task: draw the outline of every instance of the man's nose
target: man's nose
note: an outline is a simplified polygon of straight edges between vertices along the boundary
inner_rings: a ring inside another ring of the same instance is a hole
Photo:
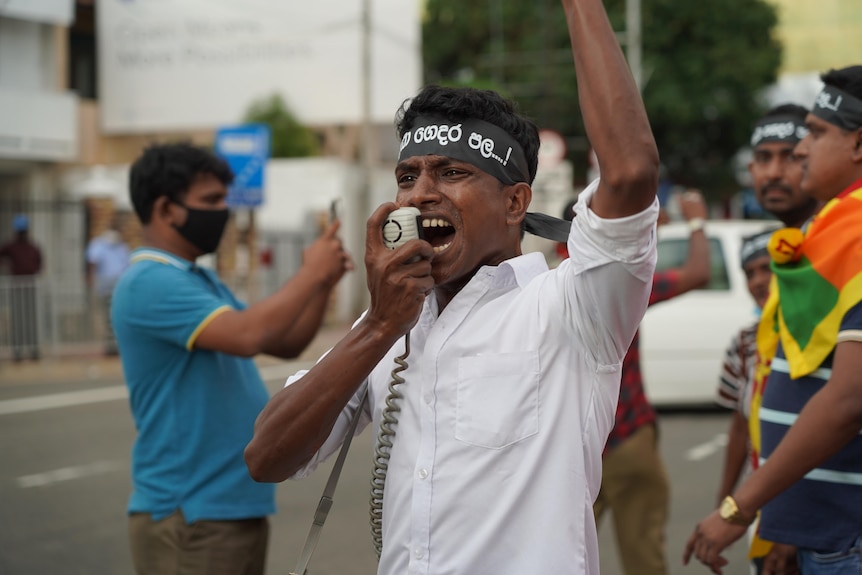
[[[439,183],[433,177],[426,175],[420,175],[417,179],[413,186],[399,195],[399,201],[402,205],[420,208],[421,206],[439,202],[440,196],[438,187]]]
[[[776,154],[769,161],[766,168],[766,174],[770,180],[779,180],[783,178],[784,174],[784,169],[786,164],[785,160],[781,156]]]

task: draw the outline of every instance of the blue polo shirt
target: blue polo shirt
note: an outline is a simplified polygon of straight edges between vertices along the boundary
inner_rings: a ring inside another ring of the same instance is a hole
[[[760,533],[764,539],[794,545],[800,548],[824,552],[846,551],[862,534],[862,435],[858,434],[838,452],[766,504],[762,510]],[[818,369],[806,376],[795,379],[790,378],[788,365],[783,348],[779,344],[764,393],[759,414],[762,448],[761,461],[768,459],[809,399],[823,387],[831,376],[833,358],[831,354]],[[839,337],[843,335],[857,341],[862,333],[862,303],[845,313],[839,331]]]
[[[149,513],[157,521],[181,509],[188,523],[200,520],[231,520],[266,516],[275,512],[275,485],[256,483],[249,475],[243,457],[243,450],[252,437],[255,419],[268,400],[268,393],[252,360],[218,352],[193,348],[196,337],[215,316],[228,310],[245,308],[214,273],[164,251],[147,248],[132,253],[132,263],[115,287],[111,314],[129,393],[131,410],[138,434],[132,452],[133,490],[127,511]]]

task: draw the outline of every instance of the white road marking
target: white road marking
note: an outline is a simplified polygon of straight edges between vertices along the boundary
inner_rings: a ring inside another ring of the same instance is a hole
[[[722,450],[726,447],[728,441],[728,437],[726,433],[719,433],[714,438],[707,442],[692,447],[686,451],[685,456],[686,460],[691,461],[699,461],[705,459]]]
[[[128,399],[128,388],[124,385],[105,387],[22,398],[5,400],[0,400],[0,416],[38,411],[124,399]],[[263,381],[279,381],[283,383],[301,368],[296,364],[284,363],[286,364],[275,364],[258,368]],[[309,367],[304,365],[300,367]]]
[[[27,488],[40,487],[66,481],[103,474],[115,471],[124,467],[125,463],[114,460],[112,461],[99,461],[92,463],[83,465],[67,467],[40,473],[23,476],[17,478],[17,483],[20,488]]]
[[[126,386],[114,386],[93,389],[60,393],[0,401],[0,415],[6,415],[22,413],[94,403],[124,399],[128,397],[128,392]]]

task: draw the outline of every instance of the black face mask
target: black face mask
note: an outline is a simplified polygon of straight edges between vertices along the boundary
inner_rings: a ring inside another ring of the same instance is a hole
[[[229,218],[229,209],[209,210],[195,209],[176,202],[187,210],[187,217],[185,223],[181,226],[174,226],[179,234],[205,254],[214,252],[218,246]]]

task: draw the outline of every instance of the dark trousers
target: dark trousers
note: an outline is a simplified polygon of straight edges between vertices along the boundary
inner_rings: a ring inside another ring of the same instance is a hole
[[[35,283],[28,278],[22,278],[22,282],[12,282],[10,295],[11,313],[11,345],[15,360],[20,359],[26,355],[34,359],[39,358],[37,303],[37,292]]]

